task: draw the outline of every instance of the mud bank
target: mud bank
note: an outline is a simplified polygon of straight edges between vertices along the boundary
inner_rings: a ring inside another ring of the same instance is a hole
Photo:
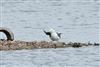
[[[92,44],[90,43],[86,43],[88,44],[84,43],[80,43],[74,42],[75,43],[71,42],[67,43],[61,42],[54,42],[40,41],[34,41],[30,42],[22,41],[10,41],[4,40],[0,40],[0,50],[15,50],[28,49],[32,49],[45,48],[65,48],[70,47],[77,48],[85,46],[87,47],[88,46],[99,46],[99,44],[97,43]]]

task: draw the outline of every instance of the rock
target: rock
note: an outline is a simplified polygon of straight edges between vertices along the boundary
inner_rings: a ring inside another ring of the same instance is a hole
[[[85,43],[73,42],[75,43],[71,42],[67,43],[63,42],[54,42],[40,41],[39,42],[37,41],[28,42],[22,41],[12,41],[2,40],[4,41],[0,40],[0,50],[15,50],[28,49],[34,49],[38,48],[36,49],[45,48],[63,48],[72,47],[77,48],[85,46],[87,47],[88,46],[92,46],[90,45],[89,45]],[[94,43],[94,46],[100,45],[98,43]]]
[[[99,46],[100,44],[98,43],[94,43],[94,46]]]
[[[75,48],[78,47],[78,48],[83,46],[82,45],[81,43],[80,43],[75,43],[71,46]]]

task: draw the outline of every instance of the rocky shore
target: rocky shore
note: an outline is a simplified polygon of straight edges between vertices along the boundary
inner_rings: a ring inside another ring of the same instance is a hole
[[[6,40],[4,39],[0,39],[0,50],[17,50],[26,49],[30,49],[43,48],[63,48],[72,47],[77,48],[85,46],[99,46],[100,44],[98,43],[93,43],[95,44],[90,43],[86,43],[72,42],[67,43],[63,42],[55,42],[51,41],[53,42],[41,41],[33,41],[29,42],[23,41],[14,41],[14,36],[13,32],[9,29],[4,27],[0,27],[0,32],[2,32],[6,35],[7,39]]]
[[[10,41],[4,40],[0,40],[0,50],[15,50],[28,49],[38,49],[42,48],[40,49],[45,48],[65,48],[70,47],[77,48],[87,46],[85,47],[90,46],[99,46],[100,44],[99,43],[95,43],[93,44],[89,43],[85,44],[87,43],[83,43],[73,42],[75,43],[71,42],[67,43],[63,42],[54,42],[40,41],[33,41],[29,42],[23,41],[12,41],[8,40]]]

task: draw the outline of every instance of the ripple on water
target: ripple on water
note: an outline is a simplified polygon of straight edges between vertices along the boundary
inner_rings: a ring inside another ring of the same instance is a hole
[[[100,65],[98,64],[100,61],[100,60],[97,59],[100,59],[99,51],[99,47],[86,47],[84,48],[66,48],[50,49],[42,49],[26,50],[18,50],[14,51],[16,50],[10,51],[0,51],[1,56],[0,61],[1,59],[0,64],[3,67],[7,66],[14,67],[17,65],[19,67],[28,67],[26,66],[30,67],[34,66],[38,67],[41,66],[45,67],[43,66],[50,67],[62,67],[66,66],[65,67],[67,66],[72,67],[76,66],[80,67],[84,66],[82,67],[96,67]]]

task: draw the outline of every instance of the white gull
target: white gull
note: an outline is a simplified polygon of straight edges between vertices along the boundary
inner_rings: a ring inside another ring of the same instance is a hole
[[[53,41],[58,41],[61,37],[61,33],[56,32],[54,29],[50,29],[50,31],[46,32],[44,29],[44,33],[47,35],[49,35],[50,39]]]

